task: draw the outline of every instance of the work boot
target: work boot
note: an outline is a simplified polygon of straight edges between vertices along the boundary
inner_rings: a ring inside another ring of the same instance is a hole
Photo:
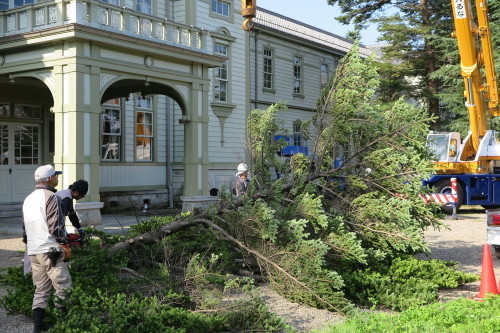
[[[39,333],[47,330],[53,327],[55,325],[51,324],[47,324],[43,323],[43,321],[45,314],[45,309],[41,308],[36,308],[33,310],[34,326],[33,333]]]

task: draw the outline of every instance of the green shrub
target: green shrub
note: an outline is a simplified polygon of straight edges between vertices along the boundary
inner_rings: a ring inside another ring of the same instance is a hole
[[[406,259],[395,259],[390,267],[379,266],[376,271],[372,268],[343,274],[346,285],[346,296],[358,304],[370,306],[384,306],[396,310],[403,310],[413,306],[425,305],[437,300],[439,288],[455,288],[459,285],[479,280],[478,275],[464,273],[454,269],[455,263],[450,261],[432,260],[421,260],[410,257]]]
[[[498,332],[500,325],[500,297],[496,296],[487,299],[483,302],[466,299],[461,299],[444,303],[437,303],[427,306],[417,307],[409,309],[399,314],[373,313],[361,313],[357,316],[349,319],[342,323],[335,326],[325,328],[319,331],[321,333],[351,333],[380,332],[389,333],[393,332],[410,333],[438,333],[445,332],[450,333],[454,332],[459,333],[465,332],[470,333],[491,333]]]
[[[218,271],[228,265],[224,262],[229,252],[227,243],[216,239],[213,233],[204,229],[191,231],[198,235],[194,241],[188,232],[181,232],[154,245],[141,247],[138,251],[110,255],[105,246],[121,241],[123,237],[110,236],[98,231],[89,230],[85,247],[73,249],[70,267],[74,288],[63,302],[68,311],[64,313],[54,307],[52,298],[47,309],[48,319],[58,324],[50,332],[141,332],[226,332],[230,331],[283,332],[288,329],[283,320],[270,312],[263,300],[255,291],[250,279],[235,279],[231,276],[222,274]],[[0,305],[10,311],[32,315],[31,307],[34,290],[30,274],[24,276],[22,267],[9,268],[6,274],[0,276],[0,282],[14,287],[0,301]],[[191,273],[184,277],[185,267],[171,265],[176,254],[188,258],[197,250],[204,250],[204,255],[211,259],[207,261],[197,254],[188,269]],[[237,291],[247,293],[246,297],[238,298],[227,308],[218,296]],[[196,299],[182,289],[186,278],[192,279],[203,293],[198,293]],[[163,221],[155,220],[141,225],[133,232],[145,232],[149,229],[158,227]],[[199,304],[213,307],[211,311],[193,311]],[[193,274],[203,273],[205,278],[197,279]],[[225,251],[215,256],[214,252],[221,249]],[[219,249],[209,244],[221,244]],[[170,272],[176,269],[175,275]]]

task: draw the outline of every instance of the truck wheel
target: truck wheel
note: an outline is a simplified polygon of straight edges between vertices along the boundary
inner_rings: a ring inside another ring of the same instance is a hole
[[[495,253],[497,258],[500,259],[500,246],[498,245],[494,245]]]
[[[440,181],[435,185],[435,193],[451,194],[452,192],[451,184],[451,180],[447,179],[444,179]],[[464,195],[462,187],[458,181],[457,183],[457,196],[458,202],[457,200],[456,207],[457,211],[461,206],[463,202],[463,199]],[[442,211],[447,214],[452,214],[453,212],[453,206],[450,204],[446,204],[441,206]]]

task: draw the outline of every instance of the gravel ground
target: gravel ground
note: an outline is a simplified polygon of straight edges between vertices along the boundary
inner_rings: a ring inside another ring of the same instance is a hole
[[[435,258],[459,262],[458,268],[463,271],[480,275],[481,271],[483,247],[486,239],[485,220],[484,210],[467,210],[459,215],[459,220],[444,220],[449,229],[441,230],[430,230],[426,232],[426,238],[432,250],[431,258]],[[305,332],[323,327],[328,323],[334,324],[342,321],[343,317],[324,310],[320,310],[290,302],[275,293],[268,286],[262,285],[261,291],[272,311],[285,318],[290,325],[296,328],[300,332]],[[24,245],[20,239],[5,233],[0,233],[0,272],[4,271],[5,267],[22,265],[23,256],[20,251],[24,249]],[[0,309],[0,333],[23,333],[32,331],[32,319],[22,315],[8,315],[4,309]],[[443,302],[458,297],[465,297],[474,298],[479,291],[479,281],[451,290],[441,292],[440,297]],[[500,278],[500,259],[493,259],[496,276]],[[0,286],[0,297],[6,294],[5,286]]]

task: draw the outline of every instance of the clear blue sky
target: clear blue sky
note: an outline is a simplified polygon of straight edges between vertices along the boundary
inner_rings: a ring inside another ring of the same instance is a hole
[[[310,0],[306,1],[302,0],[256,0],[257,6],[264,8],[299,21],[340,36],[345,37],[348,31],[353,30],[352,26],[346,26],[339,23],[335,18],[340,15],[340,9],[336,6],[327,5],[327,0]],[[377,44],[376,40],[379,35],[375,26],[370,26],[368,29],[361,32],[361,42],[366,45]]]

